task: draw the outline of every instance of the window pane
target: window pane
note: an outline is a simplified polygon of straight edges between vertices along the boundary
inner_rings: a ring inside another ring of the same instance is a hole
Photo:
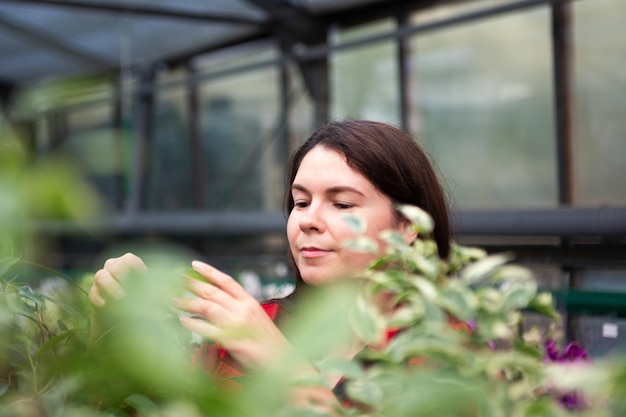
[[[179,83],[174,86],[165,88],[157,88],[153,111],[153,119],[152,142],[150,147],[148,202],[149,209],[170,211],[190,209],[194,206],[194,199],[191,175],[191,151],[189,133],[188,101],[185,83]]]
[[[456,17],[462,14],[467,14],[506,5],[520,1],[518,0],[479,0],[467,1],[467,0],[451,6],[445,4],[440,6],[430,7],[413,15],[411,19],[413,23],[421,24],[425,24],[444,19]]]
[[[232,76],[210,79],[201,86],[202,134],[205,162],[206,183],[208,188],[207,206],[212,210],[267,211],[280,210],[283,182],[284,158],[277,157],[281,140],[279,101],[278,72],[274,66],[263,69],[238,73]]]
[[[585,205],[594,204],[626,204],[626,126],[626,103],[624,99],[626,87],[626,3],[622,0],[587,0],[572,3],[574,20],[574,49],[576,90],[575,137],[575,199],[577,204]]]
[[[398,74],[395,42],[391,41],[371,43],[361,47],[337,51],[331,55],[331,113],[333,119],[354,118],[363,118],[399,124],[400,120],[398,89]],[[354,29],[339,32],[335,39],[339,43],[368,36],[395,29],[392,21],[386,21]]]
[[[413,39],[414,58],[412,80],[414,87],[412,101],[416,102],[417,112],[412,115],[411,126],[416,126],[416,133],[440,167],[457,205],[468,208],[490,207],[553,206],[557,204],[556,156],[554,135],[550,25],[549,8],[543,7],[416,35]]]
[[[289,109],[289,145],[288,153],[289,155],[311,135],[315,129],[314,122],[314,117],[315,110],[313,101],[306,88],[300,69],[295,64],[289,64],[288,67],[290,84],[288,93]]]
[[[269,46],[267,41],[260,41],[258,42],[251,42],[239,45],[198,56],[193,59],[193,64],[196,69],[203,73],[214,73],[224,71],[230,69],[235,69],[259,63],[279,59],[277,49]]]
[[[113,112],[111,101],[102,101],[92,104],[73,108],[66,110],[67,132],[66,140],[61,144],[61,151],[75,163],[102,194],[105,200],[109,202],[112,207],[120,207],[123,199],[123,156],[126,152],[121,137],[113,124]]]

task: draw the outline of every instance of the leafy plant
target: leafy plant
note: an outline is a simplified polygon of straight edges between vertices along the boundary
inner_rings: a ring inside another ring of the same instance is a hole
[[[36,284],[17,270],[25,254],[22,222],[31,217],[62,216],[73,218],[93,212],[92,195],[85,186],[67,187],[67,181],[77,180],[55,164],[29,165],[16,144],[3,141],[0,173],[0,224],[5,232],[0,254],[0,417],[41,416],[287,416],[320,415],[324,410],[289,405],[289,389],[299,384],[326,384],[324,376],[339,375],[344,379],[345,397],[353,406],[337,408],[336,414],[350,416],[478,416],[537,417],[577,415],[622,417],[626,409],[622,393],[626,390],[626,364],[620,356],[602,361],[564,361],[551,342],[559,342],[558,316],[549,293],[539,291],[531,272],[512,263],[509,254],[489,255],[481,249],[454,245],[449,259],[441,259],[430,236],[434,224],[428,215],[415,207],[400,207],[421,238],[409,247],[397,233],[385,232],[386,251],[364,274],[357,289],[354,284],[306,297],[284,330],[296,348],[320,369],[320,379],[298,382],[288,377],[295,358],[286,357],[278,367],[236,381],[245,389],[225,390],[190,361],[190,334],[178,324],[177,313],[169,305],[169,298],[182,290],[176,275],[189,263],[186,253],[165,248],[145,256],[150,272],[129,279],[128,296],[98,316],[102,332],[93,335],[92,310],[86,295],[91,276],[77,282],[60,276]],[[350,361],[331,355],[337,345],[348,341],[352,333],[371,344]],[[553,319],[554,327],[546,329],[525,328],[524,317],[529,310]],[[381,314],[373,300],[383,294],[391,298],[397,307],[392,314]],[[354,250],[376,251],[376,243],[360,236],[347,244]],[[563,406],[562,399],[573,392],[579,401],[575,410]],[[380,337],[390,328],[399,330],[387,344]],[[358,219],[347,219],[357,233],[366,226]]]

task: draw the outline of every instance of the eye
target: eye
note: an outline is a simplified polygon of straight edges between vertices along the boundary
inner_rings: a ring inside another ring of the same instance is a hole
[[[309,204],[309,202],[307,201],[299,200],[294,202],[294,207],[297,208],[304,208],[308,206]]]
[[[338,202],[334,204],[338,209],[343,210],[351,209],[355,205],[347,203],[342,203]]]

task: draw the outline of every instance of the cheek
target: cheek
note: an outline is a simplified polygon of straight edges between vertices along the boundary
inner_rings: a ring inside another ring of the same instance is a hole
[[[288,218],[287,223],[286,229],[288,241],[290,246],[291,246],[296,243],[295,242],[299,229],[298,223],[295,216],[291,213]]]
[[[378,241],[380,241],[379,235],[384,231],[393,230],[398,231],[400,230],[400,226],[399,222],[395,219],[391,213],[387,213],[389,214],[377,217],[371,217],[370,220],[368,229],[366,233],[367,236]]]

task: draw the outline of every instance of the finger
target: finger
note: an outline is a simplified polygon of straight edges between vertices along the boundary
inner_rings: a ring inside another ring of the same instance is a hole
[[[144,263],[140,258],[135,255],[131,253],[127,253],[119,257],[115,258],[111,258],[106,261],[104,265],[104,269],[108,271],[113,276],[117,279],[122,279],[128,272],[133,270],[138,271],[146,271],[147,269]]]
[[[199,281],[196,279],[184,277],[184,287],[190,292],[200,298],[206,300],[211,301],[227,308],[235,300],[232,296],[216,286],[204,281]]]
[[[184,316],[180,316],[179,320],[182,325],[188,329],[210,340],[218,342],[222,333],[219,328],[212,324],[204,320],[197,318]]]
[[[233,297],[237,299],[249,298],[249,295],[241,285],[230,276],[207,264],[199,261],[192,261],[192,268],[201,275],[209,282]]]
[[[108,270],[102,269],[97,271],[94,277],[94,286],[98,291],[98,295],[101,299],[105,294],[107,294],[117,299],[120,299],[126,295],[125,291],[112,274]]]
[[[176,308],[190,314],[199,316],[214,323],[217,325],[222,322],[228,311],[218,304],[203,299],[193,298],[177,297],[172,300],[172,305]]]
[[[97,287],[93,286],[90,290],[88,296],[88,298],[91,304],[97,307],[104,307],[106,304],[106,300],[100,295]]]

